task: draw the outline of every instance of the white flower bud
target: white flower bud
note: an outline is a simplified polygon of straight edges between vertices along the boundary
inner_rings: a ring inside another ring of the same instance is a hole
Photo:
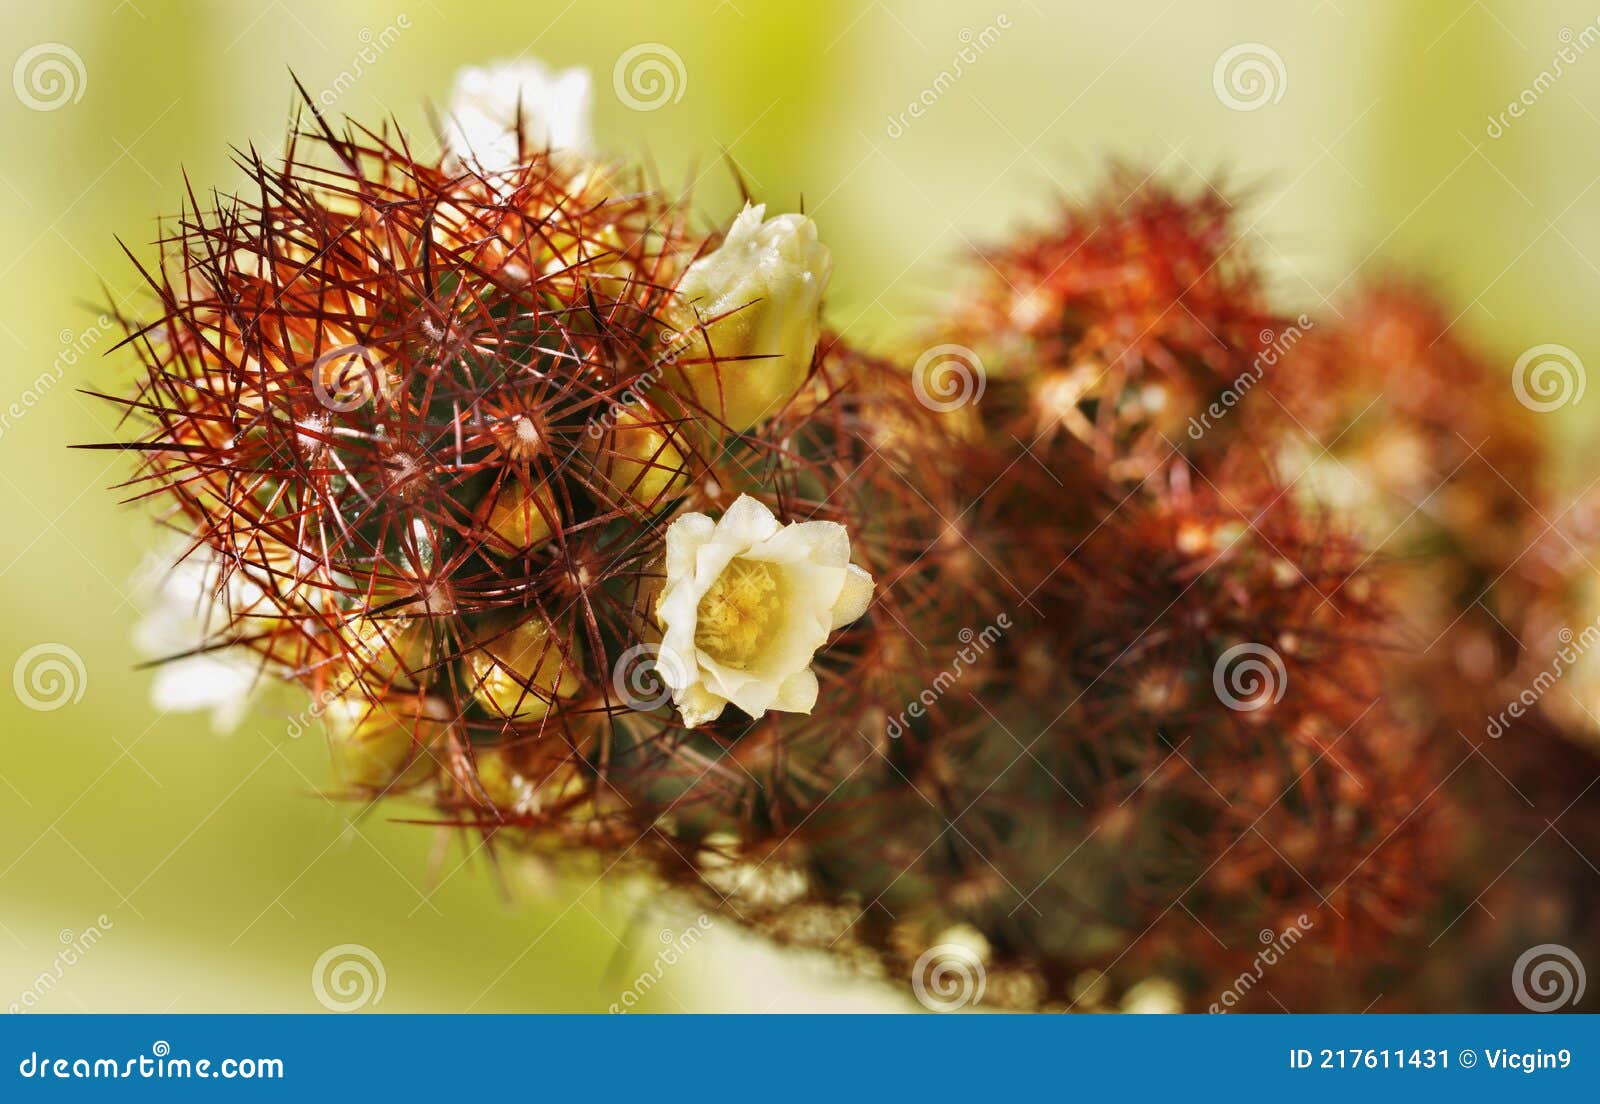
[[[820,303],[831,274],[830,250],[819,241],[816,224],[805,216],[788,213],[764,220],[765,205],[747,205],[735,220],[719,248],[690,265],[679,284],[673,322],[686,346],[663,382],[739,432],[777,413],[806,379],[818,338]]]

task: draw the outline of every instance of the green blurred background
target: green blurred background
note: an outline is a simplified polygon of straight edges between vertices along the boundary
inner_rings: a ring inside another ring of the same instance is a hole
[[[72,0],[49,5],[8,4],[0,18],[7,66],[42,44],[66,45],[81,63],[59,105],[42,111],[0,86],[0,409],[27,400],[0,424],[0,675],[38,644],[63,644],[82,658],[81,698],[44,712],[0,691],[0,1006],[22,1000],[42,1010],[317,1010],[311,966],[330,946],[361,943],[382,959],[386,984],[376,1011],[605,1010],[688,921],[654,905],[647,888],[562,881],[520,862],[494,867],[460,840],[322,799],[327,753],[316,733],[290,740],[278,701],[221,738],[203,715],[159,715],[129,643],[138,610],[131,579],[158,535],[144,514],[105,490],[131,470],[123,458],[64,446],[116,437],[109,408],[73,388],[126,388],[132,360],[100,357],[112,341],[90,335],[87,353],[66,365],[105,297],[138,308],[138,281],[115,236],[148,261],[158,216],[177,209],[186,172],[198,192],[239,186],[229,144],[279,149],[294,71],[315,94],[360,65],[334,107],[374,124],[389,114],[428,134],[426,104],[443,102],[456,67],[523,53],[595,73],[595,132],[606,150],[651,156],[667,182],[692,180],[707,217],[727,216],[736,200],[720,151],[735,160],[760,199],[813,212],[835,256],[831,319],[857,339],[885,347],[905,338],[935,309],[965,250],[1045,208],[1055,192],[1084,196],[1112,156],[1180,178],[1222,172],[1251,190],[1243,247],[1259,252],[1286,307],[1321,311],[1363,273],[1398,268],[1428,274],[1460,313],[1457,324],[1506,357],[1541,341],[1595,348],[1600,221],[1593,151],[1600,143],[1600,47],[1584,53],[1496,138],[1487,127],[1600,12],[1581,4],[1519,0],[1326,0],[1293,4],[871,2],[538,3]],[[910,1002],[721,930],[689,950],[639,1008],[763,1010],[907,1008]],[[682,61],[681,96],[647,112],[628,108],[612,85],[616,60],[640,43],[666,44]],[[1258,110],[1231,110],[1212,85],[1218,57],[1241,43],[1269,47],[1283,67]],[[105,916],[101,940],[56,980],[58,952]],[[987,43],[955,82],[935,84],[968,39]],[[1581,405],[1549,424],[1581,442]],[[890,119],[936,88],[922,116],[896,128]],[[37,386],[55,364],[67,368],[59,384]]]

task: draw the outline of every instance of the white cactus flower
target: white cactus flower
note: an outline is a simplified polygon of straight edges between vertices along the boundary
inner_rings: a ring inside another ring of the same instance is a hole
[[[187,546],[174,545],[173,554],[149,556],[136,587],[142,594],[145,613],[134,629],[134,649],[151,660],[180,656],[156,666],[150,692],[152,705],[163,712],[210,712],[214,730],[222,734],[235,730],[248,713],[260,673],[260,660],[246,649],[220,649],[187,656],[183,654],[206,646],[228,618],[217,598],[223,565],[209,548],[199,548],[175,564],[173,558]],[[230,595],[248,606],[263,598],[260,590],[235,571],[228,581]]]
[[[831,633],[861,617],[870,602],[874,585],[870,574],[850,562],[850,538],[844,526],[824,520],[781,524],[764,504],[745,494],[717,521],[695,512],[677,518],[667,530],[666,582],[656,609],[664,631],[657,668],[688,728],[716,719],[730,702],[756,719],[769,710],[811,713],[820,687],[810,664]]]
[[[519,164],[519,149],[530,152],[558,149],[584,153],[591,144],[592,83],[589,72],[581,67],[555,72],[537,61],[526,59],[459,70],[455,81],[443,135],[448,159],[457,164],[471,165],[486,173],[504,172]]]

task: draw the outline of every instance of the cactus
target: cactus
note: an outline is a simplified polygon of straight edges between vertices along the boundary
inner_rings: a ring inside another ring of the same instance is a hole
[[[1416,966],[1416,946],[1495,853],[1462,827],[1485,791],[1452,770],[1451,727],[1482,709],[1522,668],[1515,627],[1556,623],[1576,587],[1554,553],[1519,567],[1536,533],[1545,460],[1526,421],[1491,390],[1475,353],[1434,333],[1439,318],[1416,293],[1381,287],[1338,320],[1285,315],[1271,301],[1222,187],[1186,191],[1119,168],[1099,195],[988,249],[952,294],[921,359],[863,351],[822,322],[831,257],[813,220],[752,205],[711,231],[642,173],[587,153],[586,122],[540,119],[491,99],[505,73],[467,80],[471,111],[447,124],[443,153],[425,158],[395,129],[335,128],[308,100],[281,164],[245,156],[255,194],[184,211],[146,274],[154,309],[123,321],[144,375],[123,398],[134,498],[154,504],[206,594],[208,634],[192,650],[303,688],[327,731],[336,788],[366,802],[403,796],[434,822],[596,871],[635,870],[779,942],[822,948],[853,968],[905,981],[931,1008],[978,999],[1003,1008],[1227,1007],[1357,1008]],[[1265,945],[1287,955],[1270,994],[1235,986]],[[1438,509],[1413,507],[1414,464],[1450,473]],[[1465,990],[1422,976],[1401,1000],[1447,1006]],[[1323,475],[1330,463],[1358,469],[1367,498],[1344,496]],[[1536,785],[1540,766],[1522,754],[1504,768]],[[1388,395],[1382,424],[1357,430],[1374,397]],[[948,397],[938,358],[954,355],[959,395]],[[1529,729],[1546,736],[1571,721],[1542,715]],[[1419,629],[1451,644],[1414,655]],[[1385,389],[1398,364],[1414,387]]]

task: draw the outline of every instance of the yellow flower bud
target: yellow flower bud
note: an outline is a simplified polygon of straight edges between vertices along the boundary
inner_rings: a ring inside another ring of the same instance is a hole
[[[553,496],[542,484],[532,492],[518,481],[504,483],[492,500],[485,500],[487,509],[480,511],[480,518],[488,531],[484,546],[496,555],[507,557],[525,554],[547,541],[552,533],[551,522],[560,523],[560,514]]]
[[[648,510],[665,506],[688,482],[685,458],[677,445],[675,433],[664,423],[666,418],[652,407],[642,404],[639,412],[625,408],[618,413],[610,429],[601,436],[598,448],[597,467],[614,490]]]
[[[543,619],[536,617],[496,636],[467,654],[468,666],[475,696],[480,703],[497,715],[522,721],[537,720],[547,715],[556,698],[571,697],[580,687],[575,671],[575,644],[568,646],[566,656]]]
[[[357,694],[335,698],[323,708],[324,723],[329,739],[335,776],[345,784],[370,789],[412,786],[430,777],[436,764],[430,749],[445,735],[451,718],[447,704],[435,698],[403,694],[370,699]]]
[[[429,663],[427,626],[419,619],[392,616],[384,618],[361,618],[345,626],[342,634],[348,646],[344,651],[349,657],[350,676],[375,687],[413,684]]]
[[[808,374],[819,333],[820,301],[831,274],[830,252],[818,239],[815,222],[795,213],[764,220],[764,205],[745,206],[719,248],[690,265],[679,284],[669,319],[679,334],[679,346],[663,376],[663,384],[740,433],[777,413],[801,386]]]
[[[578,755],[559,734],[546,734],[533,741],[520,743],[514,747],[493,747],[480,750],[476,756],[478,780],[490,802],[502,815],[513,816],[537,815],[552,805],[583,792],[585,784]]]

